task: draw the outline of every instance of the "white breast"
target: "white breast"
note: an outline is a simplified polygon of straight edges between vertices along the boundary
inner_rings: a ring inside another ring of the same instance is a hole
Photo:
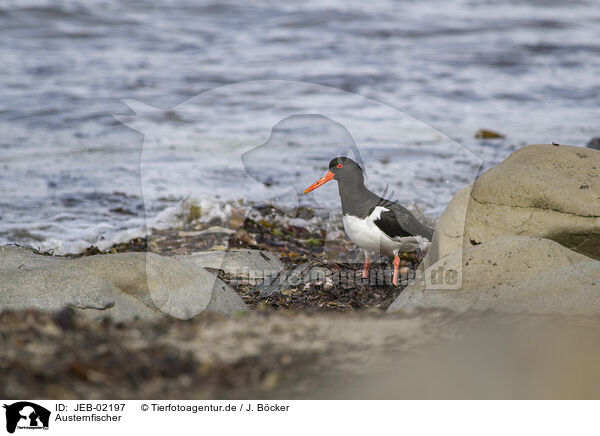
[[[366,219],[361,219],[355,216],[349,215],[344,215],[343,220],[344,228],[349,238],[357,245],[370,253],[379,254],[390,254],[398,247],[399,243],[391,239],[374,224],[374,219],[372,215]]]
[[[411,236],[391,239],[373,222],[380,217],[381,213],[389,209],[381,206],[377,206],[369,217],[363,219],[350,215],[344,215],[343,220],[344,228],[348,236],[354,243],[368,252],[374,254],[379,254],[390,255],[396,252],[411,252],[420,249],[422,250],[427,248],[429,244],[428,240],[420,236]]]

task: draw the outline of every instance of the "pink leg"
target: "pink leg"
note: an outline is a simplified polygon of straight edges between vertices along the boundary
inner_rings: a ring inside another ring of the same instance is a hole
[[[365,252],[365,258],[364,267],[362,275],[363,279],[364,278],[368,277],[368,272],[370,268],[371,262],[369,255]]]
[[[393,263],[394,267],[393,279],[392,282],[394,286],[397,286],[398,284],[398,275],[400,260],[399,256],[396,254],[395,254]]]

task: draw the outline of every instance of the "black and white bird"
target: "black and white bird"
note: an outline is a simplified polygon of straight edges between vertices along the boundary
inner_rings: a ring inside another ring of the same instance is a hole
[[[330,161],[328,172],[304,191],[305,195],[313,190],[331,180],[337,180],[342,207],[344,228],[347,235],[353,242],[364,250],[365,258],[363,277],[367,277],[371,262],[371,256],[378,253],[394,257],[394,264],[393,284],[397,285],[400,260],[398,253],[416,251],[420,253],[429,246],[434,230],[423,224],[408,210],[400,204],[380,197],[372,192],[365,186],[363,170],[354,160],[346,157],[336,157]]]

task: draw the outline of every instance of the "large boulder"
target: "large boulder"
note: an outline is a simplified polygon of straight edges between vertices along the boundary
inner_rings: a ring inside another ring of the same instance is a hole
[[[568,248],[596,259],[600,259],[600,152],[589,148],[547,145],[531,145],[518,150],[498,165],[490,169],[476,180],[473,185],[460,191],[451,202],[437,224],[432,248],[423,266],[429,267],[444,256],[464,246],[475,245],[503,235],[535,236],[553,240]],[[456,235],[462,226],[464,230],[463,242]],[[460,221],[462,216],[464,220],[464,226]]]
[[[472,185],[468,185],[456,194],[438,219],[433,237],[432,242],[422,263],[421,267],[427,268],[441,258],[462,249],[463,245],[465,225],[465,218],[470,200]]]
[[[600,137],[593,137],[586,145],[586,147],[597,150],[600,150]]]
[[[54,312],[68,305],[94,317],[109,317],[121,321],[137,318],[144,319],[156,319],[168,315],[182,319],[188,319],[206,310],[226,314],[246,309],[242,300],[231,288],[204,269],[185,259],[178,259],[160,256],[152,253],[127,253],[91,256],[72,259],[39,255],[28,249],[21,247],[6,246],[0,248],[0,310],[35,308]]]
[[[556,313],[600,314],[600,262],[568,249],[553,241],[534,237],[503,236],[458,251],[441,259],[429,268],[400,294],[388,310],[410,312],[420,308],[446,308],[461,312],[471,309],[478,310],[492,309],[503,312]]]

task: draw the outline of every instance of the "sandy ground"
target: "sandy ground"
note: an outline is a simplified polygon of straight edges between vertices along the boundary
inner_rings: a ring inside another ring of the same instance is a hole
[[[168,320],[152,324],[137,322],[117,324],[108,321],[92,322],[66,310],[54,315],[32,312],[5,313],[0,316],[0,361],[4,382],[0,387],[0,397],[9,398],[98,399],[247,399],[362,398],[598,398],[600,394],[600,320],[586,317],[528,316],[484,313],[456,314],[434,311],[408,316],[373,313],[318,313],[310,315],[291,311],[255,312],[236,318],[204,315],[190,321]]]

